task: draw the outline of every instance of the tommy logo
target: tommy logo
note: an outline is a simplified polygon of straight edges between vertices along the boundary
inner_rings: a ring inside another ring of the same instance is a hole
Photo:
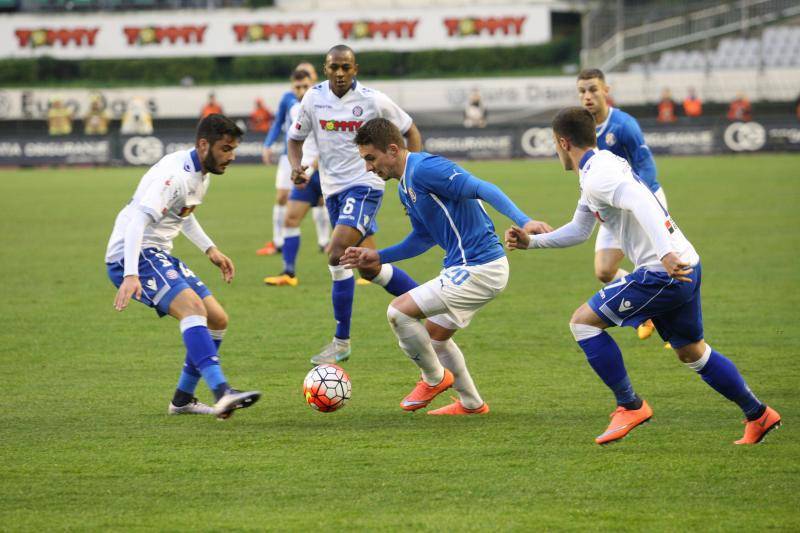
[[[319,122],[321,129],[328,131],[343,131],[354,132],[358,130],[363,123],[363,121],[342,121],[334,120],[320,119]]]
[[[617,311],[621,313],[629,311],[633,306],[632,302],[627,300],[623,299]]]

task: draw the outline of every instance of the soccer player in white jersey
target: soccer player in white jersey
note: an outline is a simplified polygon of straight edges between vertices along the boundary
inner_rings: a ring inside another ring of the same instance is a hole
[[[652,153],[646,143],[641,129],[635,118],[620,109],[612,107],[608,101],[609,90],[603,71],[592,68],[583,70],[578,74],[577,87],[581,105],[593,115],[596,125],[597,146],[627,160],[638,177],[656,196],[663,205],[667,207],[666,197],[657,177],[657,169]],[[596,277],[605,284],[622,277],[629,272],[619,268],[624,256],[620,243],[616,239],[605,227],[601,226],[596,237],[594,267]],[[638,337],[643,340],[649,338],[654,330],[652,321],[647,320],[637,328]]]
[[[372,236],[377,229],[376,218],[383,194],[384,182],[374,174],[366,170],[353,140],[359,127],[371,118],[384,117],[393,122],[403,134],[411,151],[419,151],[421,147],[420,135],[410,116],[382,93],[363,86],[355,78],[358,71],[354,52],[347,46],[337,45],[327,53],[324,66],[327,81],[312,87],[302,100],[299,117],[289,132],[288,154],[295,183],[301,188],[310,181],[303,164],[303,142],[310,134],[315,138],[320,157],[322,191],[334,230],[332,234],[328,263],[332,279],[332,301],[336,328],[333,340],[311,359],[312,364],[334,363],[346,360],[351,353],[350,328],[355,283],[352,271],[339,265],[339,259],[347,247],[361,244],[374,249]],[[361,271],[362,277],[380,285],[396,297],[417,285],[402,269],[386,265],[380,272]]]
[[[291,116],[291,110],[302,98],[309,87],[317,82],[317,74],[312,64],[304,62],[298,65],[290,78],[292,88],[282,96],[272,125],[264,140],[262,159],[265,164],[270,165],[274,156],[271,148],[283,133],[284,136],[295,120]],[[293,190],[291,176],[291,167],[285,150],[288,139],[284,139],[284,147],[278,158],[275,182],[276,190],[275,202],[272,213],[272,240],[256,251],[257,255],[266,256],[281,252],[285,241],[286,221],[291,206]],[[321,204],[311,206],[312,215],[317,233],[318,244],[323,251],[327,246],[330,238],[330,224],[325,206]],[[291,228],[299,228],[299,223],[305,215],[305,210],[299,217],[298,225]],[[292,216],[297,219],[296,206]],[[296,230],[289,230],[293,235]]]
[[[308,136],[303,145],[303,166],[307,167],[307,172],[310,176],[309,181],[302,189],[290,184],[291,189],[286,206],[282,227],[283,239],[281,250],[283,261],[283,270],[279,275],[264,277],[264,283],[271,286],[297,286],[299,282],[296,272],[296,259],[300,248],[301,234],[300,226],[303,219],[311,208],[317,232],[318,242],[321,251],[325,250],[330,240],[331,227],[328,214],[323,201],[318,167],[318,152],[314,137]],[[311,86],[312,77],[306,70],[297,70],[293,75],[293,93],[297,99],[291,107],[286,118],[287,131],[296,121],[300,111],[300,101]]]
[[[433,415],[464,415],[489,413],[489,407],[480,396],[468,371],[462,352],[451,338],[458,330],[467,326],[475,314],[505,288],[509,274],[508,263],[503,247],[481,202],[485,201],[527,231],[536,232],[553,230],[548,225],[534,221],[524,213],[495,185],[476,178],[463,168],[442,157],[423,152],[411,153],[406,149],[399,129],[386,119],[378,118],[369,121],[360,128],[355,141],[368,170],[373,171],[383,180],[396,179],[400,181],[398,194],[411,222],[412,231],[401,243],[379,251],[361,247],[349,247],[340,261],[345,267],[377,271],[384,265],[415,257],[437,244],[446,251],[443,269],[438,277],[395,298],[387,309],[388,320],[402,350],[420,368],[421,378],[414,389],[401,402],[401,409],[412,411],[426,407],[440,393],[453,386],[459,394],[458,401],[427,413]]]
[[[132,297],[155,310],[159,317],[169,314],[179,320],[183,341],[186,347],[186,358],[173,399],[168,408],[168,414],[212,414],[221,419],[229,418],[235,410],[251,406],[261,397],[258,391],[241,392],[231,388],[221,369],[218,350],[226,331],[228,320],[227,314],[202,281],[179,259],[170,255],[174,239],[181,232],[220,269],[224,280],[230,284],[235,272],[233,262],[221,252],[201,227],[193,212],[202,202],[210,183],[209,174],[223,174],[232,161],[243,132],[230,119],[219,114],[212,114],[202,119],[198,125],[195,148],[167,154],[143,176],[132,198],[118,215],[107,248],[105,260],[109,277],[118,289],[114,302],[115,309],[123,312]],[[195,389],[202,376],[216,399],[213,407],[201,403],[194,396]]]
[[[781,424],[778,412],[758,400],[747,385],[733,362],[705,343],[701,307],[701,267],[699,255],[651,190],[640,180],[625,160],[608,151],[597,149],[593,117],[587,110],[577,107],[563,110],[557,114],[552,125],[558,155],[565,170],[573,170],[578,174],[581,193],[572,221],[550,233],[529,236],[526,231],[513,227],[506,232],[506,245],[512,249],[567,247],[586,241],[591,235],[597,220],[611,231],[635,266],[635,270],[606,286],[575,311],[570,321],[570,329],[592,368],[615,395],[617,405],[607,429],[594,440],[600,445],[623,438],[635,427],[650,419],[652,411],[649,405],[636,394],[626,371],[619,347],[605,329],[615,326],[636,326],[651,318],[661,337],[670,343],[680,360],[690,369],[698,373],[708,385],[741,408],[746,418],[745,434],[735,444],[756,444],[771,430]]]

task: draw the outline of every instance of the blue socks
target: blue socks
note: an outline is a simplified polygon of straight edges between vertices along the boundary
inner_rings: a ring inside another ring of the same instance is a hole
[[[188,364],[185,368],[181,378],[187,375],[187,380],[183,385],[188,387],[191,383],[192,374],[191,370],[197,369],[217,399],[229,388],[228,384],[219,364],[219,358],[217,354],[217,344],[212,338],[207,326],[206,317],[194,315],[185,318],[180,321],[180,325],[184,342],[187,349],[187,356]],[[182,390],[179,381],[179,389]],[[221,338],[217,339],[221,343]]]
[[[704,381],[716,391],[740,407],[748,420],[753,420],[762,415],[765,407],[750,390],[734,363],[722,354],[708,347],[705,355],[698,361],[687,365],[696,370]]]
[[[328,266],[331,273],[333,281],[332,288],[332,296],[333,312],[336,323],[335,337],[345,341],[350,338],[350,333],[351,319],[355,285],[355,279],[351,270],[348,270],[341,266]]]
[[[300,244],[300,232],[299,228],[285,228],[284,233],[284,243],[282,249],[282,254],[284,265],[284,272],[292,276],[295,274],[295,266]],[[297,235],[289,235],[292,229],[297,231]]]
[[[395,296],[399,296],[418,286],[418,284],[403,270],[391,264],[383,264],[379,273],[370,282],[383,286],[386,291]]]
[[[634,391],[624,365],[621,352],[617,344],[607,332],[601,330],[600,334],[577,341],[586,355],[587,360],[595,372],[614,393],[618,405],[622,405],[628,408],[639,408],[636,404],[640,401]]]

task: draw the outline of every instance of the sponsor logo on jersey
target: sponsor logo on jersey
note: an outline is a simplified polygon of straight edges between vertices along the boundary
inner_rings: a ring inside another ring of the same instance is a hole
[[[353,108],[352,112],[354,116],[359,117],[363,114],[363,108],[357,105]]]
[[[616,139],[615,135],[611,132],[608,132],[605,137],[605,141],[608,146],[612,146],[616,143]]]
[[[353,132],[357,131],[363,123],[365,121],[343,121],[337,120],[319,119],[320,128],[326,131]]]
[[[669,233],[672,234],[675,232],[675,229],[673,225],[669,219],[668,218],[665,222],[665,226]]]

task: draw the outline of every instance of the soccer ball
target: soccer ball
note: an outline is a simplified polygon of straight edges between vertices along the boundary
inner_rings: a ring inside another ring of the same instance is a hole
[[[346,372],[339,366],[332,364],[324,364],[315,367],[306,375],[303,386],[303,390],[306,401],[313,409],[323,412],[330,412],[338,410],[345,405],[351,396],[351,382]]]

